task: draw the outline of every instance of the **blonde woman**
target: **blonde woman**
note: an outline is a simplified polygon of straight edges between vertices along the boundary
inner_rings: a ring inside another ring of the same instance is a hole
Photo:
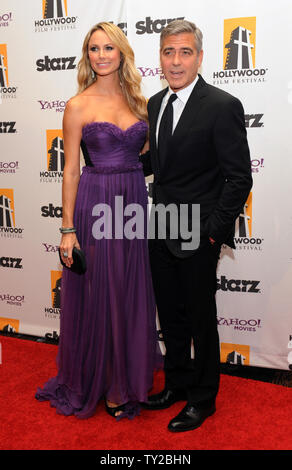
[[[101,398],[105,398],[105,408],[110,415],[119,419],[124,416],[131,418],[139,412],[139,402],[146,401],[148,392],[152,385],[156,346],[155,305],[149,264],[146,234],[147,198],[144,175],[139,160],[139,154],[145,146],[148,132],[146,102],[140,91],[141,78],[135,68],[133,52],[124,33],[117,26],[103,21],[92,28],[84,40],[82,57],[79,63],[78,77],[79,89],[78,94],[69,100],[64,113],[63,128],[65,162],[62,193],[63,205],[60,251],[65,266],[62,277],[60,337],[58,356],[58,375],[48,381],[42,389],[38,389],[36,399],[49,400],[59,413],[85,418],[92,417]],[[83,249],[88,267],[85,274],[77,274],[71,270],[73,247]],[[132,207],[128,204],[135,204],[140,210],[139,228],[131,228]],[[82,149],[86,164],[80,177],[80,144]]]

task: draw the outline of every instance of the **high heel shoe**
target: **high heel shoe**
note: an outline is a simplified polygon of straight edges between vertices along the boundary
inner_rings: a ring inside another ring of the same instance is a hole
[[[105,401],[105,408],[107,413],[111,416],[115,418],[119,416],[119,414],[116,414],[120,412],[121,411],[122,413],[125,409],[126,404],[119,405],[114,407],[110,407],[107,403],[106,399]]]

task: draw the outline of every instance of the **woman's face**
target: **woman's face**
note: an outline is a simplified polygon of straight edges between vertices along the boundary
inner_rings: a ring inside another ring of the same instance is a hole
[[[91,36],[88,45],[88,55],[91,67],[96,74],[102,76],[106,76],[111,74],[117,72],[120,66],[121,56],[120,51],[117,46],[115,46],[105,32],[101,30],[96,30]]]

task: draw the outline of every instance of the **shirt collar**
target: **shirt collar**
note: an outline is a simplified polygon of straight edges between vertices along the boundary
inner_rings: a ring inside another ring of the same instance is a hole
[[[175,93],[177,95],[179,100],[185,105],[187,102],[193,90],[193,89],[197,82],[199,78],[198,74],[191,84]],[[168,98],[173,93],[174,93],[169,86],[168,95],[167,93]]]

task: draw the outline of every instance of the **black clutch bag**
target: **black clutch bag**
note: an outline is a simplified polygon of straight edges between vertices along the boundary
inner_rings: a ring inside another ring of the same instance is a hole
[[[61,258],[60,249],[59,250],[59,256],[61,264],[68,269],[78,274],[83,274],[85,273],[87,268],[85,255],[83,251],[78,249],[74,246],[72,253],[73,262],[70,268],[68,268]]]

